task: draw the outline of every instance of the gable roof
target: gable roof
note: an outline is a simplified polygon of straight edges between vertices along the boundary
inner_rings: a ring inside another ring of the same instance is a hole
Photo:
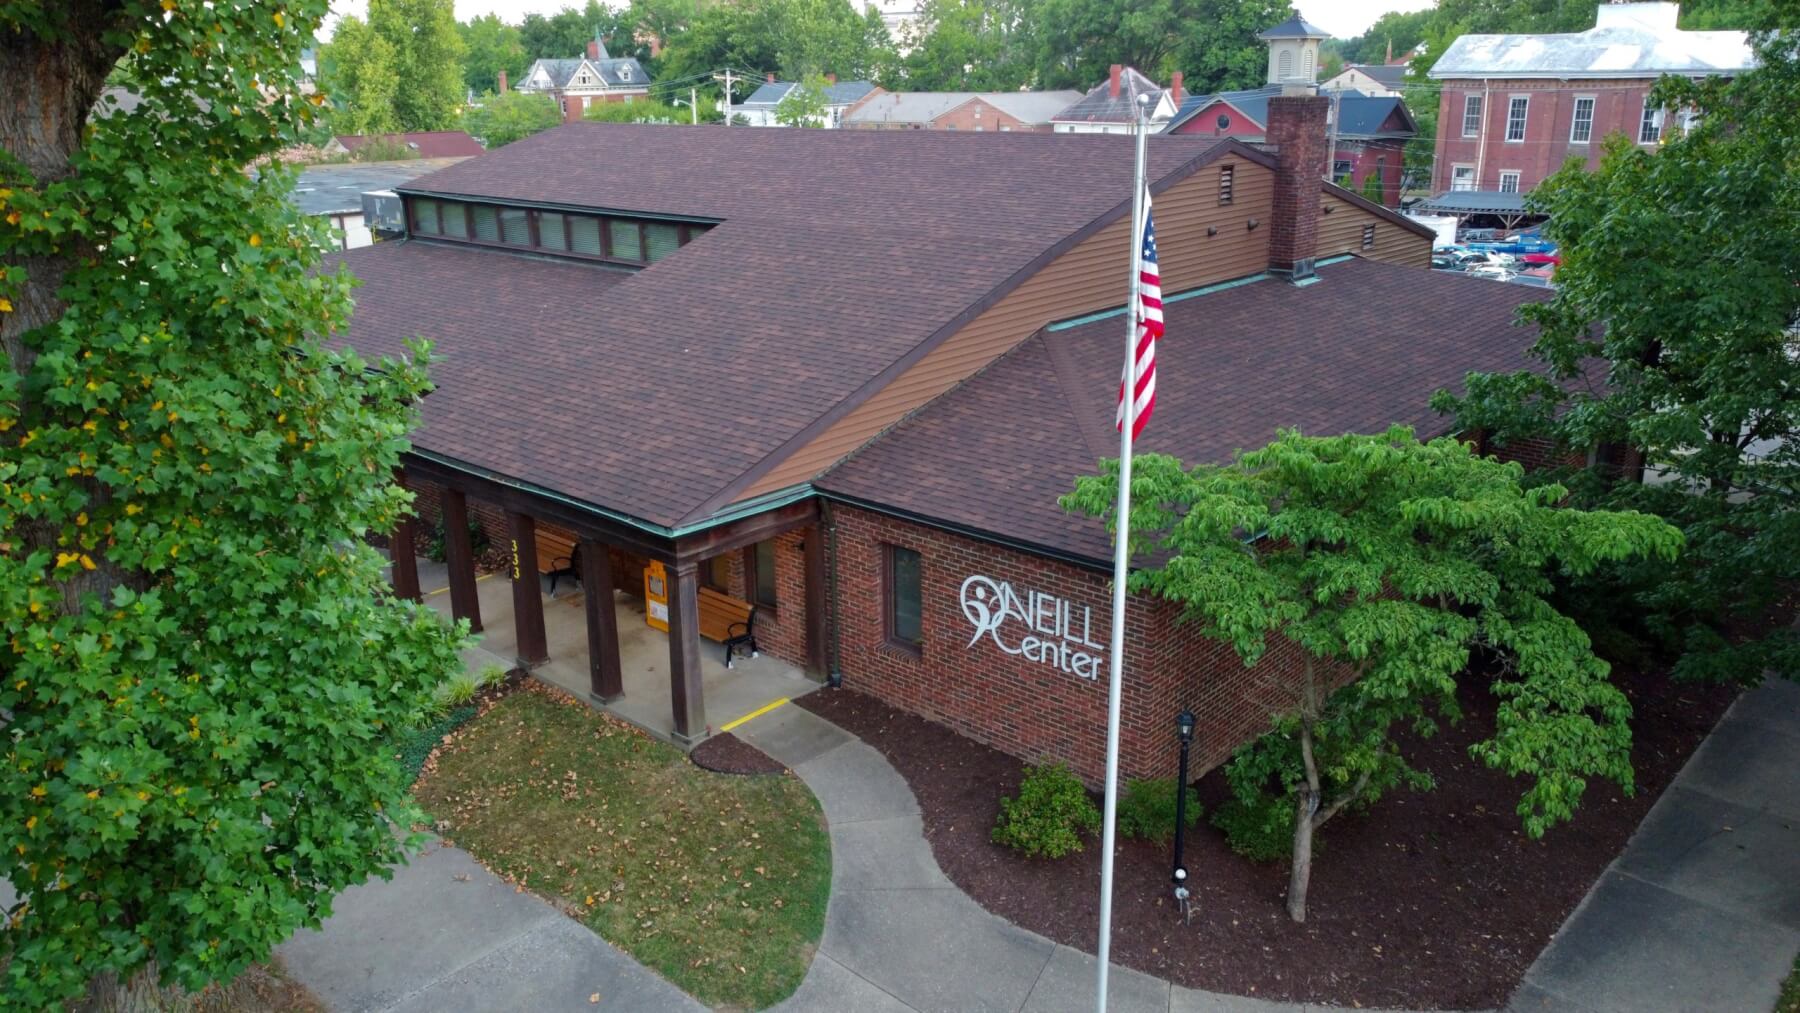
[[[1083,97],[1051,118],[1053,122],[1073,122],[1128,123],[1135,118],[1134,104],[1139,95],[1151,96],[1150,107],[1153,111],[1164,95],[1164,89],[1132,66],[1121,69],[1119,95],[1112,95],[1110,77],[1086,92]]]
[[[1259,448],[1285,426],[1320,435],[1379,431],[1393,423],[1410,424],[1424,437],[1444,433],[1449,421],[1431,411],[1427,399],[1439,388],[1457,389],[1469,370],[1508,371],[1526,367],[1531,333],[1512,325],[1517,306],[1549,297],[1546,291],[1352,258],[1319,266],[1317,283],[1298,287],[1270,278],[1165,298],[1166,331],[1157,354],[1157,410],[1138,444],[1141,451],[1174,454],[1190,464],[1227,462],[1235,450]],[[1117,456],[1116,406],[1121,318],[1116,314],[1066,327],[1048,327],[840,462],[813,484],[828,495],[1098,566],[1111,557],[1111,543],[1103,522],[1065,513],[1055,501],[1104,458]]]
[[[1599,6],[1596,27],[1577,33],[1464,35],[1455,40],[1428,72],[1430,78],[1639,78],[1673,74],[1691,76],[1739,73],[1756,65],[1745,31],[1685,31],[1675,27],[1674,4],[1640,3]]]
[[[587,208],[719,222],[669,257],[637,272],[415,240],[377,244],[336,257],[364,280],[346,339],[365,355],[395,354],[415,334],[433,340],[441,356],[413,440],[418,450],[664,529],[702,521],[761,475],[1062,251],[1128,212],[1132,167],[1130,137],[1069,137],[1038,133],[716,130],[583,122],[560,126],[399,187],[403,193],[479,197],[558,208]],[[1264,162],[1268,157],[1230,139],[1166,138],[1149,147],[1151,179],[1173,179],[1227,153]],[[695,166],[733,165],[735,186],[701,186]]]
[[[1417,135],[1417,125],[1403,99],[1397,96],[1370,96],[1351,91],[1331,93],[1338,118],[1338,135],[1340,139],[1363,140],[1388,137],[1407,138]],[[1184,100],[1180,108],[1164,127],[1162,133],[1173,133],[1217,102],[1226,102],[1260,127],[1266,127],[1269,98],[1282,94],[1282,85],[1269,85],[1256,89],[1192,96]],[[1387,129],[1387,123],[1397,110],[1404,126],[1397,130]]]
[[[473,137],[463,131],[431,131],[372,135],[338,135],[335,140],[347,150],[353,152],[374,140],[387,140],[396,141],[415,151],[420,158],[464,157],[482,154],[486,150]]]
[[[733,108],[740,109],[751,107],[772,110],[799,86],[797,82],[776,81],[763,84],[747,99]],[[872,82],[864,80],[829,83],[825,88],[824,92],[828,106],[841,106],[850,104],[866,96],[877,88]]]
[[[1351,71],[1358,72],[1388,88],[1398,90],[1404,86],[1408,68],[1406,62],[1394,64],[1348,64],[1338,76]]]
[[[650,81],[650,77],[634,57],[593,59],[579,58],[539,59],[529,68],[516,87],[520,90],[534,90],[540,86],[534,80],[539,70],[543,72],[550,88],[565,89],[584,66],[594,73],[605,86],[630,88],[646,86]]]
[[[972,100],[979,99],[1025,122],[1046,123],[1059,112],[1083,98],[1083,92],[1071,90],[1030,92],[888,92],[874,97],[847,115],[846,121],[854,123],[926,123]]]

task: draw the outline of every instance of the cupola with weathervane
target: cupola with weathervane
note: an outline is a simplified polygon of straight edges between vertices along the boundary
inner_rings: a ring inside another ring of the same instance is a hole
[[[1331,37],[1328,33],[1306,21],[1297,13],[1287,20],[1258,34],[1258,38],[1268,43],[1269,52],[1267,85],[1315,84],[1321,41]]]

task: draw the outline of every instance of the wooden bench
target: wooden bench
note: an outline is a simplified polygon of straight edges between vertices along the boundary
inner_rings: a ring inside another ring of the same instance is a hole
[[[537,570],[550,578],[550,595],[554,597],[558,580],[564,576],[579,580],[580,551],[577,539],[568,533],[538,525],[535,529],[535,538]]]
[[[731,669],[734,653],[741,654],[747,647],[750,657],[759,656],[754,631],[756,608],[749,603],[704,586],[698,589],[697,604],[700,635],[725,645],[725,666]]]

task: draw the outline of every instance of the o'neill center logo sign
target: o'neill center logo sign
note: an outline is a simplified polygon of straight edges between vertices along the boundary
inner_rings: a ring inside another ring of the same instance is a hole
[[[960,593],[962,610],[976,631],[968,645],[971,649],[986,636],[1003,652],[1050,666],[1083,679],[1096,680],[1104,666],[1104,646],[1090,640],[1094,629],[1090,608],[1041,591],[1029,590],[1022,596],[1009,583],[974,574],[963,581]]]

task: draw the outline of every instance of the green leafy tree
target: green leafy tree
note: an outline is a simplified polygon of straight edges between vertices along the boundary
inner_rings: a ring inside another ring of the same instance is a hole
[[[902,62],[906,87],[916,90],[1013,90],[1030,85],[1034,79],[1037,48],[1033,35],[1036,0],[926,0],[907,40],[910,50]]]
[[[558,125],[562,120],[562,112],[556,100],[546,93],[509,92],[503,95],[487,95],[465,115],[464,126],[468,133],[479,139],[491,150]]]
[[[1618,606],[1611,619],[1680,653],[1679,674],[1716,679],[1756,679],[1767,669],[1800,673],[1800,640],[1787,628],[1742,643],[1728,641],[1725,625],[1734,616],[1755,613],[1800,579],[1800,371],[1795,326],[1800,319],[1800,117],[1800,67],[1790,35],[1755,35],[1760,67],[1731,81],[1665,82],[1656,93],[1671,109],[1695,108],[1701,115],[1685,135],[1671,113],[1662,146],[1651,152],[1613,137],[1597,172],[1566,166],[1531,195],[1562,255],[1554,298],[1521,312],[1540,329],[1531,353],[1549,372],[1470,376],[1464,398],[1441,393],[1433,404],[1501,445],[1536,436],[1575,456],[1598,447],[1609,462],[1618,446],[1642,448],[1650,479],[1641,483],[1608,468],[1564,477],[1580,504],[1654,512],[1683,529],[1690,549],[1678,562],[1650,561],[1610,568],[1576,600]],[[1793,24],[1795,3],[1771,10],[1772,23]]]
[[[431,131],[457,128],[465,94],[463,79],[464,44],[455,20],[452,0],[369,0],[369,26],[389,42],[394,54],[394,66],[401,84],[394,96],[395,117],[402,131]]]
[[[1467,445],[1449,437],[1421,444],[1404,426],[1380,434],[1316,438],[1290,431],[1228,465],[1187,468],[1170,456],[1148,455],[1134,459],[1130,542],[1134,555],[1167,559],[1132,573],[1130,587],[1178,604],[1204,634],[1230,644],[1251,667],[1281,642],[1300,656],[1289,709],[1277,714],[1273,732],[1238,751],[1227,769],[1239,805],[1292,812],[1293,863],[1287,905],[1295,921],[1305,920],[1314,833],[1347,806],[1369,804],[1397,785],[1427,786],[1429,775],[1410,766],[1393,738],[1397,728],[1431,731],[1439,718],[1457,718],[1457,681],[1476,649],[1499,657],[1488,688],[1500,699],[1495,734],[1471,750],[1486,765],[1529,781],[1516,810],[1533,838],[1572,815],[1591,776],[1602,776],[1631,791],[1629,705],[1580,628],[1550,605],[1552,572],[1585,573],[1606,562],[1646,556],[1671,559],[1681,544],[1679,532],[1651,516],[1560,509],[1561,487],[1524,488],[1520,465],[1476,457]],[[1089,515],[1110,516],[1117,490],[1117,462],[1108,462],[1102,475],[1080,478],[1064,507]]]
[[[721,4],[702,8],[686,31],[669,39],[660,61],[664,79],[704,76],[723,68],[771,71],[788,80],[801,80],[808,74],[834,73],[841,79],[879,79],[894,74],[897,58],[884,26],[875,12],[861,14],[841,0],[749,0],[736,4]],[[752,89],[757,82],[745,82]]]
[[[319,924],[339,889],[385,871],[404,856],[408,780],[392,757],[395,731],[422,716],[432,687],[456,666],[460,638],[425,608],[389,597],[369,534],[390,530],[410,500],[390,479],[426,386],[424,348],[408,359],[369,364],[326,342],[348,322],[353,278],[321,262],[331,243],[324,225],[298,215],[286,198],[294,174],[277,163],[253,178],[240,169],[290,143],[323,106],[298,91],[299,56],[326,10],[326,0],[289,0],[281,6],[146,0],[8,4],[0,79],[11,102],[0,175],[0,671],[5,763],[0,764],[0,874],[19,894],[1,943],[0,1005],[51,1009],[93,988],[141,996],[158,981],[191,989],[231,978],[301,926]],[[103,80],[113,67],[145,100],[135,114],[88,119]]]
[[[629,123],[647,123],[677,125],[691,125],[695,114],[683,104],[679,107],[661,102],[640,99],[633,102],[596,102],[584,111],[583,119],[592,122]],[[703,96],[698,117],[701,123],[711,123],[719,117],[716,106]]]
[[[1340,51],[1345,54],[1346,62],[1365,64],[1385,64],[1390,51],[1395,56],[1403,56],[1424,39],[1428,29],[1438,16],[1436,8],[1413,12],[1389,11],[1376,20],[1361,36],[1342,41]]]
[[[610,54],[617,56],[636,55],[626,15],[594,0],[590,0],[581,8],[565,7],[549,17],[535,13],[526,15],[520,27],[521,39],[527,59],[556,59],[585,57],[588,42],[595,39],[606,40]]]
[[[1176,68],[1184,71],[1187,90],[1196,93],[1259,85],[1266,77],[1267,47],[1255,35],[1294,14],[1289,0],[1053,0],[1040,0],[1035,9],[1039,83],[1046,88],[1089,88],[1106,78],[1111,63],[1129,65],[1163,83]]]
[[[368,135],[394,132],[400,129],[395,102],[401,82],[393,46],[382,35],[358,18],[347,16],[339,21],[330,43],[320,49],[321,86],[335,104],[328,121],[334,133]]]
[[[514,84],[521,80],[529,65],[520,29],[505,23],[496,14],[486,14],[459,24],[458,28],[464,47],[463,79],[466,92],[479,95],[497,89],[498,75],[503,69]]]
[[[829,104],[826,92],[827,80],[818,74],[811,74],[795,85],[777,104],[775,118],[780,125],[791,127],[822,128]]]
[[[1382,173],[1378,170],[1370,170],[1365,177],[1361,190],[1361,194],[1365,199],[1378,204],[1384,204],[1386,200],[1385,185]]]

